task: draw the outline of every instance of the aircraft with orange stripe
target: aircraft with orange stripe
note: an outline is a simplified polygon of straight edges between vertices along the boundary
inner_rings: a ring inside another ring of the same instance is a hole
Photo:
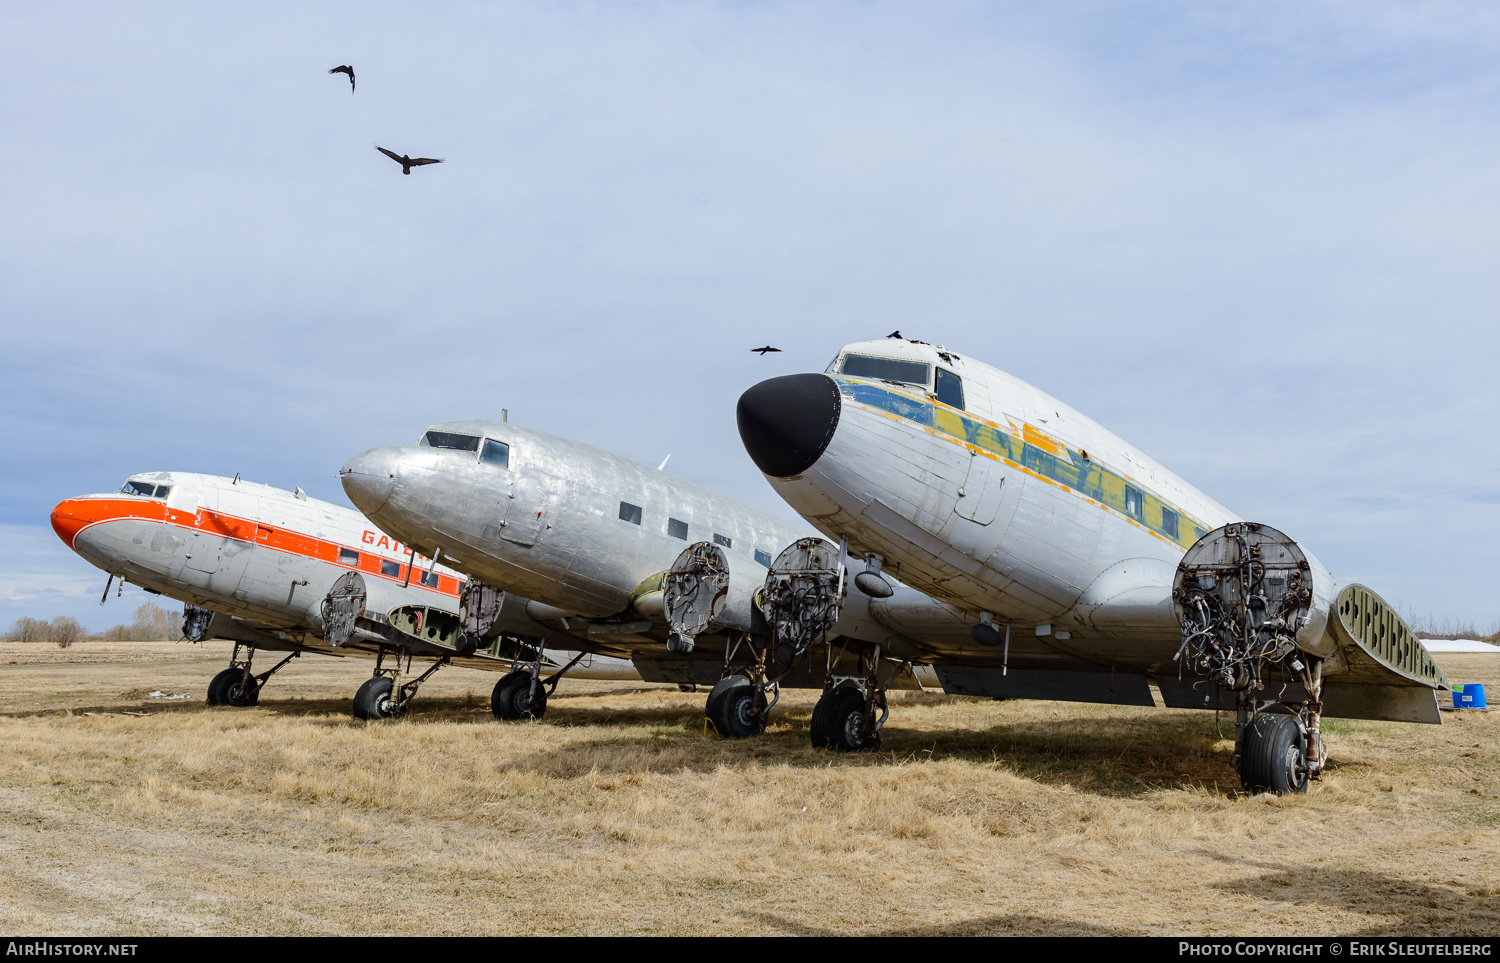
[[[216,637],[236,642],[230,665],[210,681],[207,698],[215,705],[253,706],[269,676],[303,653],[374,658],[375,672],[354,697],[354,715],[364,719],[404,714],[420,684],[441,666],[451,664],[507,673],[495,693],[509,695],[494,707],[500,718],[541,713],[527,703],[535,682],[550,692],[565,672],[580,678],[640,678],[628,660],[563,649],[544,655],[546,640],[560,635],[526,615],[526,601],[479,586],[469,587],[458,573],[423,557],[376,530],[357,512],[305,495],[235,478],[183,472],[157,472],[132,475],[118,492],[65,499],[51,513],[52,528],[71,549],[109,575],[104,598],[116,578],[185,603],[183,635],[192,642]],[[257,649],[290,653],[267,672],[255,673],[251,662]],[[405,680],[416,663],[428,664],[422,675]],[[544,667],[559,669],[545,680],[538,677]]]

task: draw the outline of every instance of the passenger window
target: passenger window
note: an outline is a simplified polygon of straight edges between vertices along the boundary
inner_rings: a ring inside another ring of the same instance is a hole
[[[1162,527],[1164,532],[1175,540],[1179,535],[1179,517],[1176,512],[1169,509],[1163,508],[1162,515]]]
[[[841,373],[857,377],[864,377],[925,386],[929,381],[931,365],[924,363],[905,361],[851,354],[846,356],[841,367]]]
[[[1130,515],[1138,519],[1142,518],[1142,511],[1143,501],[1141,492],[1131,487],[1127,486],[1125,489],[1125,512]]]
[[[381,560],[381,575],[393,578],[400,578],[401,572],[401,567],[400,563],[386,560]]]
[[[425,586],[436,588],[439,584],[439,580],[440,576],[434,571],[423,571],[421,577],[421,583]]]
[[[622,501],[619,508],[619,518],[636,525],[641,525],[642,521],[642,508]]]
[[[961,377],[943,368],[939,367],[936,374],[936,397],[938,401],[960,410],[964,410],[964,398]]]
[[[713,533],[713,540],[715,543],[727,548],[732,548],[732,540],[730,537],[717,533]]]
[[[1195,542],[1202,539],[1207,532],[1200,527],[1194,525],[1193,530]]]
[[[442,431],[430,430],[424,434],[419,445],[439,448],[472,451],[478,451],[480,442],[480,437]]]
[[[341,548],[339,554],[339,561],[343,564],[358,567],[360,558],[359,552],[351,549]]]
[[[754,553],[755,560],[759,563],[769,568],[772,564],[772,558],[769,553],[761,550],[756,550]]]
[[[485,438],[480,457],[481,462],[503,468],[508,468],[508,445]]]
[[[668,518],[667,533],[671,537],[683,540],[687,540],[689,531],[688,524],[684,521],[673,518]]]

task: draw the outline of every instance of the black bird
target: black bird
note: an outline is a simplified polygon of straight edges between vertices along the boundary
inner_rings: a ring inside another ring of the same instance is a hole
[[[330,74],[341,73],[347,74],[351,84],[351,94],[354,93],[356,83],[354,69],[348,65],[341,65],[328,71]]]
[[[780,353],[782,350],[768,345],[763,347],[755,349],[751,349],[753,353],[757,353],[763,356],[768,353]]]
[[[898,329],[887,336],[887,338],[895,338],[899,339],[902,337]]]
[[[442,163],[443,159],[421,158],[412,158],[406,155],[398,155],[391,151],[376,145],[376,149],[403,166],[403,174],[410,175],[411,167]]]

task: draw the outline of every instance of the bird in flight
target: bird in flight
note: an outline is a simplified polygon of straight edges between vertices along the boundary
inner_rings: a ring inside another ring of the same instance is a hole
[[[421,158],[412,158],[406,155],[399,155],[376,144],[376,149],[403,166],[403,174],[410,175],[411,167],[442,163],[443,159]]]
[[[781,349],[767,345],[761,348],[751,349],[752,353],[759,353],[762,357],[768,353],[780,353]]]
[[[894,338],[899,339],[902,337],[898,329],[887,336],[887,338]]]
[[[351,84],[351,94],[353,94],[355,89],[355,72],[351,65],[341,65],[327,71],[331,74],[342,73],[347,75]]]

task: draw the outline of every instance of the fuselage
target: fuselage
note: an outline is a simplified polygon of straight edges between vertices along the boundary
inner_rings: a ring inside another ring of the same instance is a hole
[[[690,543],[707,540],[769,567],[776,553],[796,539],[813,533],[804,525],[789,522],[643,464],[584,443],[506,423],[460,420],[431,426],[417,445],[379,447],[348,459],[340,475],[349,498],[384,532],[443,558],[467,574],[575,615],[599,619],[625,614],[646,581],[661,574]]]
[[[696,542],[710,542],[739,557],[745,569],[764,577],[777,554],[797,540],[814,534],[807,526],[784,520],[647,465],[577,441],[504,423],[458,420],[430,426],[418,445],[388,446],[359,453],[347,461],[340,475],[350,499],[385,533],[449,562],[467,575],[535,600],[526,611],[552,625],[574,615],[597,621],[585,627],[575,618],[566,624],[576,637],[587,632],[586,649],[632,656],[647,679],[668,659],[668,630],[660,609],[662,578],[683,551]],[[889,599],[873,599],[849,592],[833,633],[883,645],[889,657],[933,663],[972,646],[963,613],[899,583]],[[724,648],[699,651],[710,674],[695,681],[716,680]],[[643,657],[658,665],[651,671]]]
[[[319,607],[328,588],[344,572],[359,571],[369,588],[371,609],[383,612],[404,605],[428,605],[456,611],[461,578],[454,570],[417,563],[408,583],[409,552],[352,510],[296,493],[253,482],[195,473],[159,472],[132,476],[119,492],[66,499],[52,511],[52,527],[69,547],[99,568],[169,597],[286,631],[319,632]]]
[[[746,449],[781,496],[824,535],[849,538],[851,553],[878,553],[900,580],[972,613],[986,613],[1031,635],[1054,635],[1047,643],[1103,657],[1155,664],[1172,654],[1181,634],[1169,602],[1173,574],[1184,553],[1199,537],[1236,516],[1093,420],[1010,374],[936,346],[896,339],[847,345],[824,373],[770,379],[744,393],[737,414]]]
[[[311,649],[331,654],[372,654],[376,646],[360,641],[336,650],[322,640],[321,606],[328,589],[345,573],[358,571],[365,584],[368,612],[423,636],[434,636],[436,621],[422,625],[395,613],[428,610],[456,615],[463,576],[392,539],[355,511],[294,492],[235,478],[180,472],[134,474],[118,492],[66,499],[52,511],[52,528],[69,547],[103,571],[160,594],[234,619],[231,637],[263,647]],[[519,635],[544,638],[549,632],[524,616],[525,598],[510,598],[501,614],[500,628]],[[639,678],[628,663],[589,657],[574,673],[584,678]],[[483,651],[453,660],[459,665],[500,668],[510,661]]]

